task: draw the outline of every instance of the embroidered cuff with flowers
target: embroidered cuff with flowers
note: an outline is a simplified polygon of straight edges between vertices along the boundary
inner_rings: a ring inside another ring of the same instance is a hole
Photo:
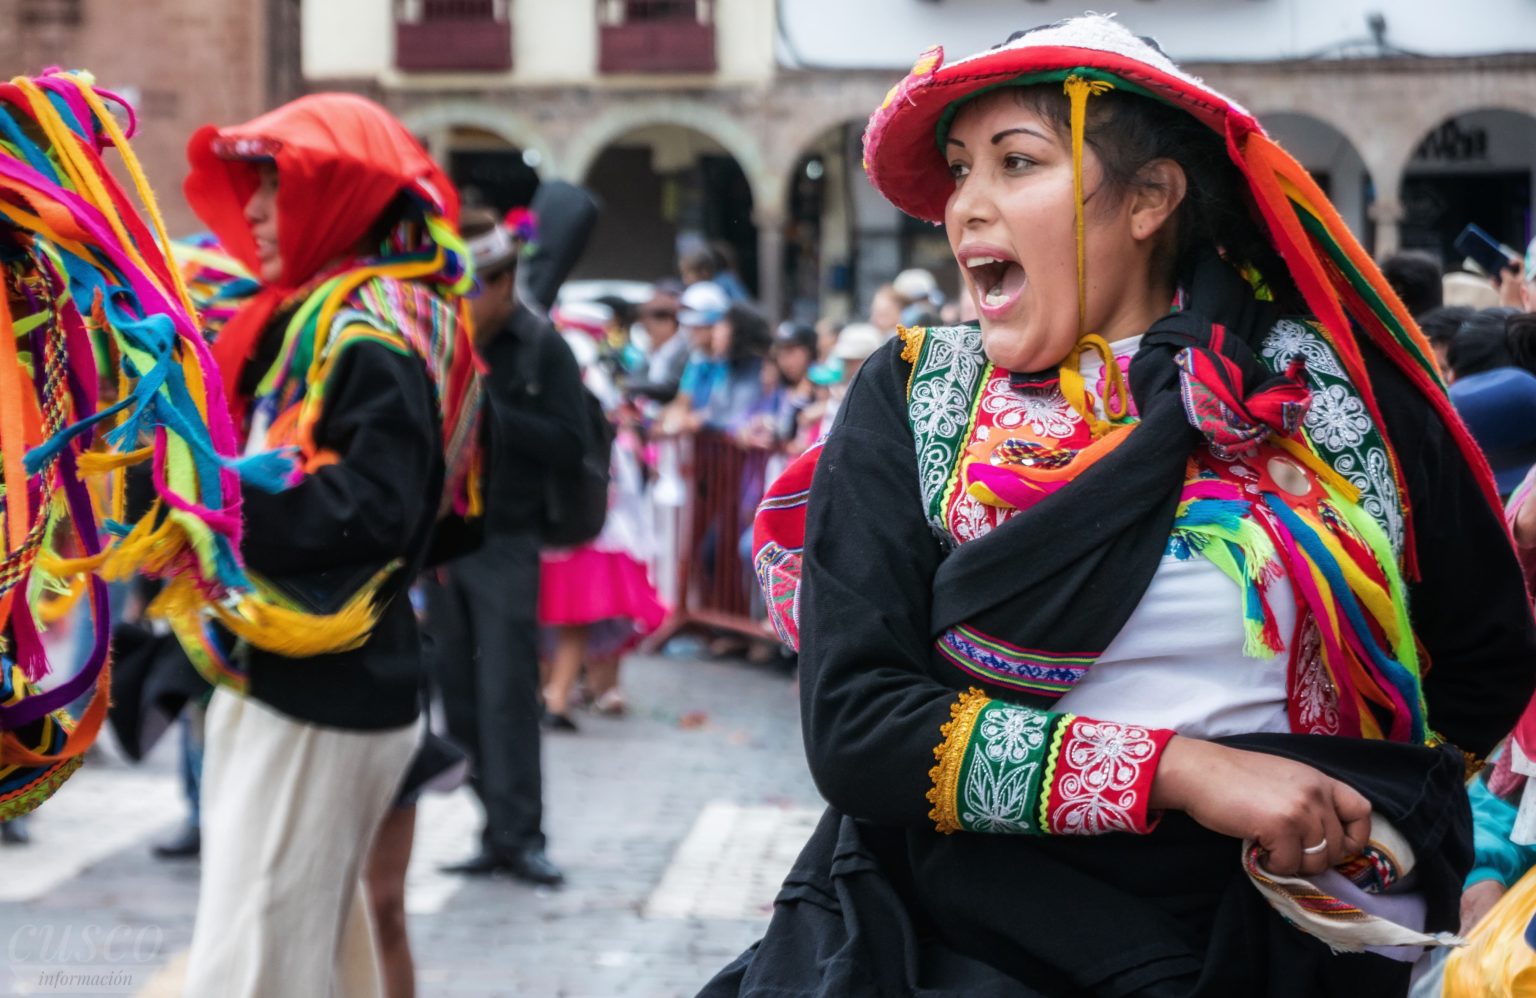
[[[938,763],[931,769],[930,816],[939,832],[1089,835],[1115,831],[1149,833],[1159,818],[1147,806],[1160,755],[1174,732],[1043,711],[989,698],[974,688],[960,694],[951,708],[951,720],[941,727],[942,741],[934,750]]]

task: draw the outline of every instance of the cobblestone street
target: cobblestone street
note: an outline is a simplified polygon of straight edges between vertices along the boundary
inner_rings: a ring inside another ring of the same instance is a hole
[[[469,881],[439,873],[436,867],[469,854],[479,829],[479,809],[467,789],[426,798],[420,808],[407,898],[422,996],[687,996],[761,933],[777,886],[820,812],[801,751],[794,690],[783,671],[667,657],[632,660],[624,676],[632,714],[618,721],[582,714],[580,734],[545,736],[546,824],[552,857],[568,874],[563,890],[533,889],[509,880]],[[99,753],[32,820],[32,844],[0,850],[8,874],[0,893],[0,936],[8,972],[0,984],[3,994],[179,994],[180,971],[194,922],[198,865],[159,862],[150,856],[150,843],[174,829],[182,814],[173,731],[140,768]],[[67,986],[71,974],[94,983]]]

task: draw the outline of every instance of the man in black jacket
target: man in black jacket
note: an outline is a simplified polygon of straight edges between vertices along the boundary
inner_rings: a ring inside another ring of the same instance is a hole
[[[580,372],[570,350],[550,325],[517,300],[515,289],[518,244],[488,211],[468,210],[462,228],[475,259],[480,290],[472,302],[477,347],[490,369],[484,380],[490,413],[483,546],[440,570],[427,585],[429,667],[441,693],[450,735],[469,749],[474,760],[472,783],[486,813],[479,854],[447,870],[475,876],[503,872],[535,884],[558,885],[564,877],[546,855],[542,825],[538,635],[539,528],[547,499],[546,478],[551,470],[579,468],[585,445]]]

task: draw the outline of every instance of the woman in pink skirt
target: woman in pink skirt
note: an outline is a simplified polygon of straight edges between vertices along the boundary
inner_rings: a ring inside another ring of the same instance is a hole
[[[667,612],[648,576],[644,484],[638,436],[622,412],[623,401],[603,360],[614,316],[608,306],[584,303],[555,309],[551,316],[582,367],[584,385],[597,397],[617,427],[612,456],[609,507],[604,529],[595,540],[575,548],[545,551],[542,556],[538,616],[544,635],[546,725],[553,730],[576,731],[569,712],[573,690],[585,664],[589,692],[595,699],[595,707],[605,713],[622,713],[626,705],[618,686],[619,659],[660,626]]]

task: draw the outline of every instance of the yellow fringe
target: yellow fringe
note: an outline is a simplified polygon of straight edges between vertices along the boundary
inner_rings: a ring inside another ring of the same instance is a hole
[[[335,614],[319,615],[282,606],[268,599],[246,594],[233,605],[207,601],[187,576],[177,576],[152,602],[147,611],[150,616],[176,621],[194,621],[205,607],[224,628],[252,646],[287,657],[304,658],[356,649],[366,641],[378,619],[377,582],[366,586]]]
[[[41,605],[38,610],[38,616],[45,625],[52,625],[63,619],[73,610],[86,590],[87,579],[83,576],[73,578],[68,584],[67,591],[62,595],[47,599]]]
[[[929,775],[933,785],[925,795],[932,806],[928,816],[940,833],[951,834],[961,830],[958,812],[958,785],[962,767],[977,717],[982,709],[992,700],[979,689],[972,687],[960,693],[950,709],[951,719],[940,727],[941,742],[932,750],[938,763],[930,769]]]
[[[153,447],[147,446],[135,450],[123,453],[107,451],[92,451],[79,455],[77,462],[80,477],[89,477],[103,474],[140,463],[152,457]]]
[[[211,605],[215,616],[235,635],[255,647],[290,658],[304,658],[356,649],[366,642],[378,619],[375,592],[364,590],[333,615],[315,615],[247,597],[232,610],[219,604]]]

